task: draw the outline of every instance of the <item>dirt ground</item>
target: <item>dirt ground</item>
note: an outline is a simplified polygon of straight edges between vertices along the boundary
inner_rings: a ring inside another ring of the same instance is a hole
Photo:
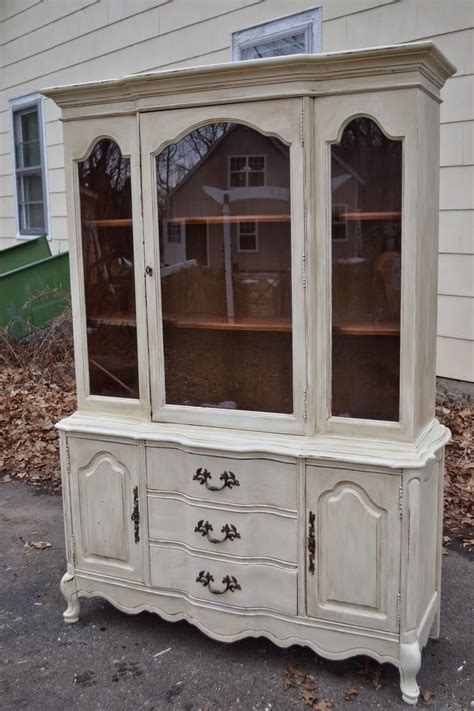
[[[210,640],[186,622],[168,623],[149,613],[127,616],[99,598],[82,601],[81,621],[67,627],[61,619],[65,604],[59,592],[59,581],[65,569],[61,496],[44,494],[21,482],[12,480],[0,486],[0,708],[4,711],[31,709],[35,711],[90,710],[127,711],[132,709],[198,711],[341,709],[365,710],[376,709],[407,709],[400,699],[397,669],[361,658],[331,663],[300,647],[281,649],[264,639],[251,639],[227,645]],[[441,709],[465,710],[474,708],[473,644],[474,634],[472,598],[474,563],[460,544],[453,544],[443,559],[442,631],[440,641],[431,641],[423,652],[423,664],[417,679],[428,703],[420,699],[419,706]],[[43,541],[52,544],[42,550],[24,546],[26,541]]]

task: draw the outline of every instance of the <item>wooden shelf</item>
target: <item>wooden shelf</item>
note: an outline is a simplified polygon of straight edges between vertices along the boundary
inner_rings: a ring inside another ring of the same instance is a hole
[[[355,319],[342,322],[333,323],[333,333],[344,335],[365,336],[398,336],[400,333],[400,324],[397,320],[376,321],[365,319]]]
[[[251,222],[265,223],[272,222],[290,222],[290,214],[245,214],[243,215],[224,215],[194,216],[175,218],[171,218],[166,221],[169,223],[185,223],[186,225],[203,224],[221,224],[228,223]]]
[[[378,212],[347,212],[336,215],[336,222],[347,221],[377,221],[401,219],[401,211],[380,211]]]
[[[116,219],[107,219],[86,221],[82,224],[103,227],[126,227],[132,225],[132,218],[118,218]]]
[[[200,315],[194,316],[170,315],[166,315],[163,319],[164,326],[172,327],[180,329],[192,329],[234,331],[271,332],[291,332],[292,328],[291,320],[287,317],[253,317],[249,316],[241,317],[235,317],[234,321],[222,316],[212,316]]]
[[[116,314],[103,314],[105,315],[91,317],[87,319],[87,324],[97,325],[116,326],[118,327],[127,326],[136,327],[136,318],[127,314],[122,314],[118,313]]]

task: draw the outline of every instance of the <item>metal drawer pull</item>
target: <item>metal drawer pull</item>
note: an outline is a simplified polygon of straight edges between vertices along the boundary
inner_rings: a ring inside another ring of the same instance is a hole
[[[211,537],[209,534],[213,530],[213,526],[208,521],[200,520],[195,528],[195,532],[201,533],[203,537],[207,537],[210,542],[215,544],[224,542],[224,541],[228,540],[232,541],[237,538],[240,539],[241,535],[233,524],[225,524],[220,531],[225,534],[223,538],[220,539]]]
[[[239,482],[236,478],[234,473],[225,471],[220,476],[220,480],[224,482],[222,486],[213,486],[208,484],[208,480],[212,479],[211,473],[206,469],[198,468],[192,480],[197,480],[201,485],[205,485],[209,491],[219,491],[227,487],[230,489],[235,486],[240,486]]]
[[[227,592],[234,592],[237,590],[241,590],[241,587],[238,583],[237,579],[233,576],[226,575],[222,580],[222,584],[226,587],[222,590],[214,589],[210,584],[214,582],[213,576],[208,572],[201,570],[195,582],[201,583],[204,587],[208,587],[209,591],[214,594],[219,595],[223,594]]]

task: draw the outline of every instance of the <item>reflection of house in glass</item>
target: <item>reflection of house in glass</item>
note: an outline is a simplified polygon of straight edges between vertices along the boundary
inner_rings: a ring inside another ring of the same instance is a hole
[[[163,258],[165,265],[194,258],[199,264],[219,269],[222,262],[223,223],[229,221],[232,261],[235,269],[254,271],[288,268],[290,259],[290,244],[288,239],[289,211],[289,148],[276,139],[270,138],[242,125],[231,125],[229,129],[216,141],[167,196],[167,209],[169,217],[163,219]],[[244,236],[252,233],[252,227],[257,238],[253,242]]]
[[[291,249],[289,148],[277,139],[263,135],[242,124],[212,124],[198,129],[163,151],[157,158],[157,176],[163,313],[165,354],[172,341],[174,362],[178,359],[177,330],[200,330],[199,340],[207,339],[209,346],[219,351],[214,361],[214,366],[226,369],[232,359],[235,376],[243,381],[232,392],[222,385],[217,388],[216,399],[235,402],[239,408],[291,412]],[[272,362],[276,381],[279,370],[285,370],[285,391],[263,396],[261,390],[270,386],[255,382],[263,376],[256,373],[269,358]],[[256,380],[248,379],[244,387],[244,369],[254,370]],[[172,397],[173,385],[167,376],[167,402]],[[259,362],[258,369],[248,360],[250,352]],[[179,393],[172,402],[185,400],[185,393]],[[202,381],[208,380],[208,375],[201,374]]]

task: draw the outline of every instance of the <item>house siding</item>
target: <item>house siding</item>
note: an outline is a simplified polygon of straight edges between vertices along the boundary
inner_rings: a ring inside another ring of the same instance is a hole
[[[441,120],[441,170],[438,351],[438,376],[474,381],[474,224],[474,162],[473,158],[474,130],[474,3],[470,0],[339,0],[188,0],[68,0],[67,4],[52,0],[3,0],[0,6],[0,64],[2,71],[0,90],[0,249],[14,244],[16,232],[8,106],[9,99],[35,92],[48,85],[107,78],[147,70],[228,61],[230,56],[230,37],[232,32],[320,5],[322,16],[322,51],[332,51],[431,38],[458,68],[456,76],[449,80],[442,93]],[[51,100],[46,100],[44,106],[51,226],[52,250],[57,252],[66,249],[67,232],[64,193],[64,161],[60,112]]]

